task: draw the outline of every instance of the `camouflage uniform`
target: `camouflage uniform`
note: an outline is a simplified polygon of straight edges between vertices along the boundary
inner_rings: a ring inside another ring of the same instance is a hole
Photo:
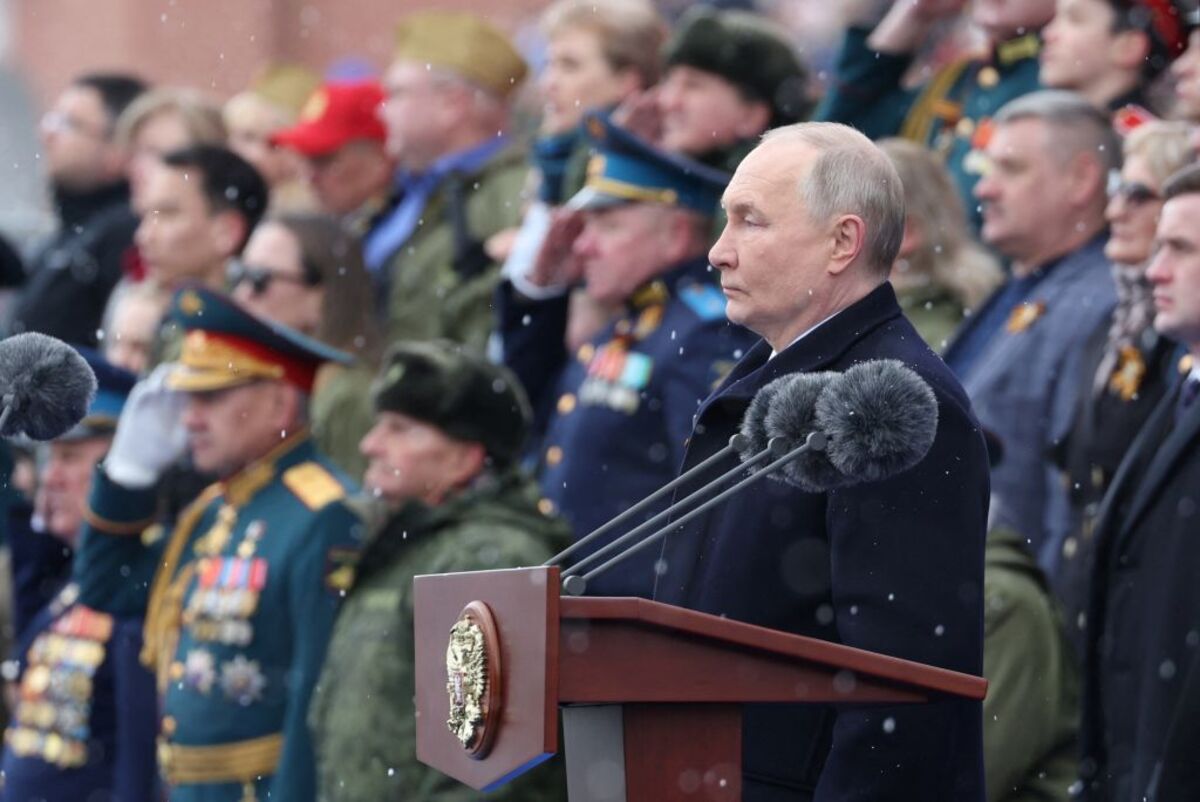
[[[483,795],[418,762],[415,752],[416,726],[414,706],[413,579],[415,575],[537,565],[566,544],[566,527],[537,513],[535,486],[513,469],[495,477],[486,477],[469,490],[434,508],[413,502],[377,528],[364,549],[353,588],[346,597],[336,623],[326,663],[311,704],[309,717],[317,759],[318,799],[324,802],[377,802],[396,798],[410,802],[470,800]],[[560,770],[542,767],[485,798],[513,800],[566,800],[566,787]]]

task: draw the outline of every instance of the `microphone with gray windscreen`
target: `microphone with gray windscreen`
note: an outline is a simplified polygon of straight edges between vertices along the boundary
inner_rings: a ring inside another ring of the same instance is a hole
[[[13,437],[23,434],[34,440],[51,440],[69,430],[84,418],[96,392],[95,375],[85,359],[72,347],[53,337],[31,332],[9,337],[0,343],[0,428],[1,436]]]

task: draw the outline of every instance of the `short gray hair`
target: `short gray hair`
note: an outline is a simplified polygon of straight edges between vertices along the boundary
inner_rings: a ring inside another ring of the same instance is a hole
[[[864,252],[867,262],[881,274],[887,275],[899,251],[905,225],[905,200],[900,178],[893,164],[879,148],[860,132],[843,124],[824,122],[804,122],[772,129],[762,136],[763,143],[786,139],[797,140],[818,151],[818,156],[800,181],[799,192],[808,214],[816,224],[825,224],[840,214],[855,214],[863,220],[866,230]]]
[[[1028,119],[1039,120],[1055,132],[1049,139],[1049,148],[1057,154],[1064,163],[1083,153],[1094,154],[1105,172],[1121,167],[1122,149],[1121,141],[1108,115],[1074,92],[1063,90],[1040,90],[1017,98],[1002,106],[993,118],[993,123],[998,126]]]

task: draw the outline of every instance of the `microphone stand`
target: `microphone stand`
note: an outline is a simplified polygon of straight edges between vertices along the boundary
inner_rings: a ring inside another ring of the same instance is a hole
[[[746,487],[771,473],[799,455],[811,451],[823,451],[828,443],[824,432],[814,431],[807,436],[805,443],[765,466],[755,471],[748,476],[674,521],[645,538],[636,544],[583,575],[571,574],[563,578],[563,591],[569,595],[580,596],[586,591],[587,583],[596,576],[618,563],[665,538],[670,532],[680,528],[697,517]],[[759,457],[772,452],[769,447],[755,457]],[[672,509],[665,510],[663,514],[678,511],[679,504]],[[692,498],[695,494],[685,499],[681,504]],[[782,438],[773,438],[773,442]],[[634,534],[635,530],[625,537]]]
[[[585,546],[624,523],[656,502],[699,473],[733,453],[744,449],[748,444],[748,438],[740,433],[732,436],[728,445],[683,474],[677,477],[636,504],[602,525],[545,562],[544,566],[558,565]]]
[[[578,573],[586,566],[611,554],[644,533],[652,530],[673,515],[681,511],[701,496],[709,493],[714,488],[742,473],[756,467],[771,457],[778,457],[786,452],[787,442],[782,436],[770,439],[766,448],[690,494],[597,551],[583,558],[562,572],[564,578]],[[667,487],[678,484],[680,480],[704,467],[703,462],[691,471],[670,483]]]

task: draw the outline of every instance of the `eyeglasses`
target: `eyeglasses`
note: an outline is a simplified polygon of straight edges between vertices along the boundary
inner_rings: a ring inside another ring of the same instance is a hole
[[[321,279],[315,271],[307,271],[302,275],[298,276],[270,270],[266,268],[248,265],[238,260],[234,260],[229,263],[226,275],[229,286],[231,290],[244,282],[248,282],[252,292],[257,296],[266,292],[273,281],[281,281],[308,287],[315,287],[321,285]]]
[[[98,130],[67,114],[52,110],[45,113],[40,122],[40,126],[44,132],[59,133],[74,133],[89,138],[101,141],[107,140],[111,133],[108,129]]]
[[[1121,180],[1119,173],[1112,173],[1108,183],[1108,196],[1113,199],[1119,197],[1132,206],[1140,206],[1155,201],[1161,200],[1160,194],[1150,187],[1141,182],[1127,181]]]

